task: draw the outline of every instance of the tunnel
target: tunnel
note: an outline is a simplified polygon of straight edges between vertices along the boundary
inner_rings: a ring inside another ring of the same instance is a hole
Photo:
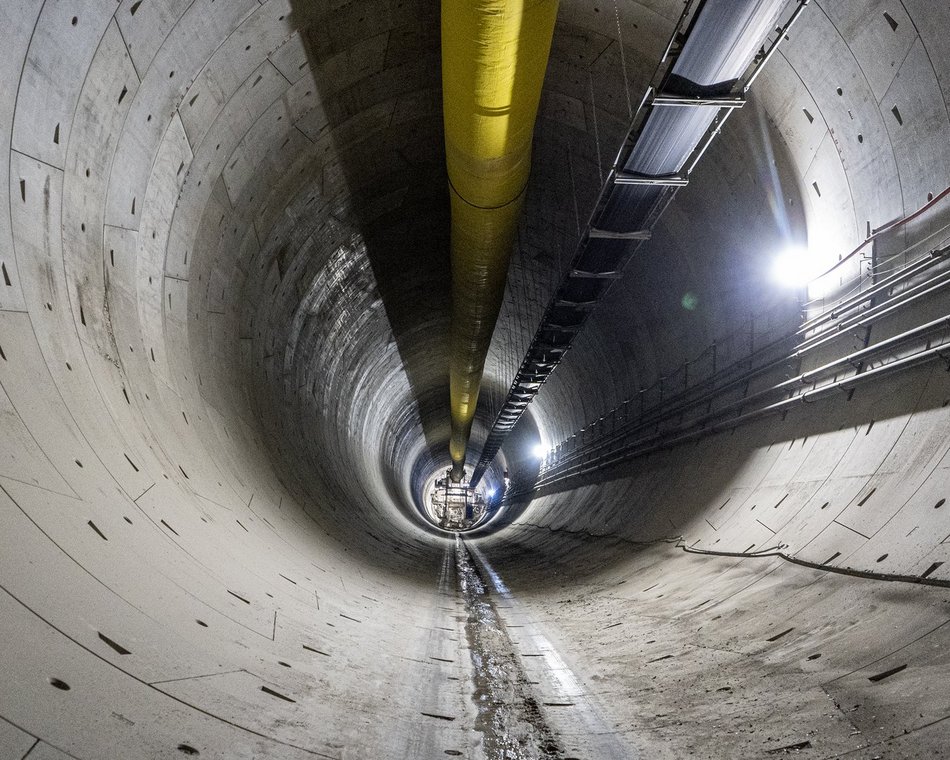
[[[770,30],[778,47],[614,280],[481,476],[491,514],[471,531],[442,530],[426,511],[430,483],[453,465],[449,455],[450,206],[446,173],[439,2],[432,0],[6,0],[0,5],[2,169],[0,230],[0,757],[15,760],[162,758],[770,758],[950,758],[950,411],[950,194],[950,5],[922,0],[811,0],[789,29]],[[556,289],[590,234],[590,218],[687,6],[682,0],[560,0],[534,131],[531,170],[464,464],[471,475]]]

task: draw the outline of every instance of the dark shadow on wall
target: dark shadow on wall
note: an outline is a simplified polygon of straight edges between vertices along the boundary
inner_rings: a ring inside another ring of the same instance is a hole
[[[693,371],[705,372],[712,342],[718,342],[720,367],[732,355],[746,351],[750,320],[759,334],[770,328],[774,338],[797,327],[802,312],[797,291],[777,285],[770,270],[775,256],[792,243],[806,239],[802,197],[791,158],[777,134],[751,108],[733,115],[691,176],[689,185],[681,189],[625,270],[624,279],[593,318],[594,325],[617,348],[610,351],[622,373],[644,388],[672,375],[688,361],[694,362]],[[627,387],[627,397],[636,395],[637,386],[632,383]]]
[[[566,358],[553,379],[564,401],[583,393],[585,403],[567,404],[556,410],[560,430],[579,430],[593,420],[581,418],[580,410],[601,403],[600,414],[657,381],[703,353],[713,341],[749,318],[750,310],[769,313],[777,323],[794,330],[802,311],[795,291],[777,289],[770,284],[766,262],[792,240],[803,237],[804,220],[801,197],[790,157],[770,125],[752,110],[731,120],[693,175],[689,186],[680,192],[655,229],[653,237],[628,264],[622,281],[616,286],[585,328],[584,338]],[[517,520],[528,503],[520,498],[492,526],[497,530]],[[592,486],[616,476],[614,470],[587,475],[578,482]],[[531,487],[531,481],[512,484],[512,493]],[[543,388],[536,403],[547,404]],[[729,355],[720,346],[719,361]],[[743,333],[743,352],[748,341]]]
[[[328,141],[318,186],[338,217],[361,235],[403,366],[419,410],[424,433],[430,446],[442,442],[438,416],[429,412],[435,406],[441,414],[448,409],[447,366],[450,273],[448,251],[449,219],[441,107],[441,91],[439,5],[436,0],[388,0],[340,5],[304,0],[292,0],[293,19],[303,41],[320,104],[308,120],[308,138]],[[441,404],[433,404],[433,396],[441,396]]]
[[[543,565],[546,545],[567,539],[579,547],[591,547],[598,563],[571,565],[576,580],[597,575],[613,561],[622,561],[648,544],[678,538],[691,523],[722,520],[722,507],[736,508],[747,499],[760,507],[759,513],[748,512],[750,522],[760,513],[765,518],[777,504],[764,504],[753,496],[757,489],[794,494],[796,520],[812,511],[815,520],[829,520],[868,493],[878,475],[876,457],[887,456],[882,473],[895,478],[902,468],[924,467],[927,461],[897,460],[890,455],[896,450],[930,457],[950,454],[946,440],[934,440],[935,449],[920,445],[921,430],[908,435],[917,444],[896,444],[908,416],[950,406],[950,373],[945,362],[936,362],[859,389],[848,399],[847,394],[794,408],[788,415],[775,415],[698,440],[631,459],[602,470],[575,477],[515,499],[489,533],[512,523],[518,529],[502,544],[487,543],[502,572],[507,563]],[[866,483],[856,484],[846,503],[826,504],[810,495],[821,493],[812,473],[794,468],[785,483],[768,474],[784,455],[796,456],[802,449],[812,458],[825,449],[840,459],[820,463],[831,471],[829,480],[866,477]],[[731,503],[736,476],[757,453],[778,451],[777,459],[766,459],[768,471],[759,472],[750,491],[750,473],[745,473],[738,503]],[[866,445],[873,458],[871,474],[863,476],[853,474],[856,452]],[[711,540],[701,547],[737,552],[747,551],[753,547],[730,545],[710,546]],[[843,435],[847,445],[823,443],[822,438]],[[530,511],[534,500],[542,510]],[[794,485],[800,482],[807,486],[799,491]],[[817,447],[810,454],[806,446]]]
[[[795,241],[803,223],[800,199],[786,153],[777,137],[773,152],[756,150],[758,140],[775,138],[773,127],[749,118],[723,137],[715,162],[698,170],[696,180],[675,200],[680,206],[645,250],[653,252],[630,263],[622,292],[612,293],[611,309],[598,312],[597,324],[602,352],[638,375],[646,375],[643,357],[656,355],[656,374],[668,372],[717,337],[716,330],[733,324],[754,309],[778,309],[794,320],[788,327],[797,328],[798,301],[774,289],[769,292],[767,266],[785,238]],[[625,557],[642,544],[677,535],[692,522],[714,517],[721,501],[759,452],[799,446],[840,433],[859,450],[864,441],[873,441],[893,420],[899,428],[912,413],[931,411],[950,404],[950,385],[945,365],[938,361],[925,368],[902,373],[805,405],[697,440],[634,457],[608,468],[596,469],[515,499],[488,533],[510,526],[504,545],[485,539],[501,563],[545,562],[545,548],[565,539],[604,549],[595,566],[571,568],[582,576],[599,572],[611,559]],[[942,243],[947,212],[937,209],[879,247],[888,254],[897,254],[912,240],[923,240],[916,256]],[[929,301],[915,304],[915,314],[873,327],[871,342],[947,314],[946,296],[942,290]],[[595,386],[604,362],[573,352],[558,373],[570,375],[569,388]],[[843,331],[837,345],[817,363],[864,348],[867,335],[862,331]],[[755,203],[757,223],[749,225],[743,204],[728,202],[729,194],[741,179],[742,192]],[[761,206],[784,202],[790,206],[771,225]],[[691,291],[698,295],[699,309],[681,310],[680,294]],[[775,383],[811,368],[791,361]],[[723,216],[712,220],[714,228],[701,224],[704,206]],[[648,328],[631,337],[628,325],[637,320]],[[897,255],[894,266],[908,263],[905,257]],[[908,462],[890,461],[888,467],[906,466]],[[605,399],[605,411],[614,405]]]
[[[941,381],[946,369],[946,360],[939,356],[932,356],[930,364],[860,382],[847,382],[855,368],[860,373],[883,366],[880,355],[867,363],[849,363],[846,372],[835,377],[847,385],[806,403],[797,403],[735,427],[724,417],[716,421],[714,431],[677,426],[708,411],[693,405],[688,417],[678,413],[640,432],[647,452],[628,457],[625,462],[589,471],[541,488],[539,494],[554,494],[609,482],[641,473],[649,462],[700,444],[716,434],[732,454],[743,447],[749,454],[758,446],[784,445],[847,429],[862,430],[869,436],[874,425],[950,404],[950,390],[940,391]],[[936,269],[916,275],[902,286],[912,292],[922,290],[905,310],[874,321],[867,327],[828,331],[833,340],[803,360],[792,357],[769,374],[751,380],[752,391],[777,384],[835,358],[847,356],[918,325],[947,319],[948,308],[945,289],[936,289],[927,279],[939,280],[947,265],[938,264]],[[925,258],[928,251],[944,248],[950,238],[950,199],[942,202],[939,197],[919,215],[912,212],[907,223],[881,234],[874,241],[874,258],[887,273]],[[759,407],[788,397],[780,394],[736,409],[733,413],[746,415]],[[943,334],[922,338],[913,350],[920,351],[938,346],[948,338]],[[912,349],[903,346],[884,357],[890,362]],[[663,445],[690,432],[697,434],[687,443]],[[735,378],[750,370],[747,361],[737,361]],[[749,390],[735,391],[729,401],[740,402]],[[667,434],[649,446],[650,437],[662,430]],[[887,306],[887,301],[871,300],[863,305]],[[719,470],[726,475],[734,471],[722,461]],[[768,442],[758,440],[763,429],[769,431]],[[797,342],[789,341],[785,349],[791,353]],[[737,457],[733,468],[741,467],[744,457]],[[851,292],[854,283],[846,283],[845,292]],[[870,261],[872,247],[865,248]],[[731,439],[740,441],[738,448]]]
[[[449,302],[448,219],[440,99],[438,3],[416,0],[398,5],[399,27],[393,24],[396,5],[388,2],[360,3],[334,9],[294,0],[294,9],[323,106],[324,123],[316,130],[330,146],[320,176],[324,196],[335,198],[339,216],[363,234],[374,275],[414,395],[432,457],[445,437],[443,413],[448,407],[446,377]],[[726,201],[699,178],[687,191],[696,194],[695,204],[734,213],[721,219],[714,238],[723,243],[710,246],[708,230],[690,230],[688,225],[671,226],[666,236],[677,257],[645,256],[640,260],[664,263],[667,268],[646,270],[633,279],[647,296],[642,301],[619,292],[646,325],[644,345],[628,348],[627,364],[642,363],[642,354],[657,356],[656,373],[664,372],[660,359],[685,360],[697,341],[704,345],[736,314],[723,306],[719,284],[732,285],[734,300],[745,306],[733,267],[732,244],[761,243],[760,229],[741,227],[743,206]],[[737,431],[720,461],[703,463],[703,473],[688,504],[665,505],[659,491],[650,508],[682,517],[707,507],[703,494],[713,494],[727,483],[758,444],[768,446],[780,426],[769,424]],[[685,457],[689,446],[630,463],[625,475],[604,473],[586,483],[564,521],[577,509],[591,513],[606,537],[622,528],[625,506],[603,502],[604,484],[654,466],[666,457]],[[810,435],[857,422],[867,416],[842,402],[828,406],[834,413],[809,415]],[[382,462],[388,493],[404,504],[399,474]],[[683,314],[682,295],[693,290],[701,307]],[[739,167],[749,157],[725,153],[724,168]],[[574,387],[601,387],[578,372],[571,380]],[[672,356],[667,349],[678,341],[683,347],[682,356]],[[762,194],[765,189],[750,180],[745,192]],[[672,293],[674,301],[663,306],[654,296]],[[699,317],[693,333],[684,327],[685,318]],[[898,397],[904,409],[913,409],[914,399]],[[650,303],[653,311],[644,318],[642,303]],[[700,258],[710,247],[716,248],[709,257]],[[589,371],[603,372],[599,364]]]

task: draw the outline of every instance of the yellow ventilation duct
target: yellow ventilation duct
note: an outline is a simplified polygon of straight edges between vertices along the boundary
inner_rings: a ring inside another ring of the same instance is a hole
[[[557,12],[557,0],[442,0],[442,55],[443,101],[447,163],[451,201],[452,317],[450,355],[450,379],[452,480],[461,480],[485,359],[502,301],[514,236],[530,168],[532,135]]]

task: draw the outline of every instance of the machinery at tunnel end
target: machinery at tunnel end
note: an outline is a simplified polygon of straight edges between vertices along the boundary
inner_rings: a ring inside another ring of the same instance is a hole
[[[451,477],[451,470],[447,470],[443,477],[437,479],[429,494],[428,507],[430,517],[441,529],[453,531],[464,531],[469,530],[481,524],[489,514],[489,501],[482,490],[478,490],[467,483],[455,483]]]

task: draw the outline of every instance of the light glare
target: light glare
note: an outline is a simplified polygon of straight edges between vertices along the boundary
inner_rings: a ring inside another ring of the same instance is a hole
[[[532,449],[532,454],[535,458],[539,460],[543,460],[547,454],[547,448],[541,443],[537,443]]]
[[[804,287],[822,274],[827,265],[825,258],[812,249],[801,246],[791,246],[776,257],[773,267],[773,278],[779,284],[789,287]]]

